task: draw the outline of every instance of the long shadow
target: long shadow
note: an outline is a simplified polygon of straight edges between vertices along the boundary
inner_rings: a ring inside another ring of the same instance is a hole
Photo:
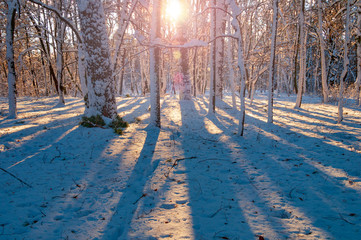
[[[0,158],[4,159],[1,163],[7,165],[2,167],[8,167],[15,163],[19,161],[22,161],[26,158],[29,162],[34,154],[38,153],[44,150],[48,149],[48,146],[52,146],[65,132],[69,131],[77,125],[79,121],[79,117],[73,117],[58,122],[59,126],[49,128],[45,128],[44,125],[40,125],[24,129],[13,134],[10,134],[0,137],[0,140],[7,148],[5,152],[0,152]],[[19,151],[23,152],[23,158],[21,159],[14,157]],[[21,145],[16,141],[20,141],[19,137],[25,139]],[[45,147],[43,144],[43,139],[47,139],[48,144]],[[37,147],[33,148],[35,144]],[[39,156],[35,157],[38,158]]]
[[[160,131],[159,128],[148,127],[146,130],[147,135],[142,149],[136,163],[128,180],[119,202],[115,208],[114,213],[104,230],[102,239],[106,240],[111,239],[129,239],[128,233],[134,214],[137,208],[138,204],[144,193],[143,190],[149,178],[157,167],[159,163],[159,160],[153,158]]]
[[[236,169],[229,151],[223,153],[222,149],[227,148],[223,144],[212,140],[218,137],[208,132],[204,123],[204,116],[200,116],[192,101],[182,101],[181,106],[182,125],[180,136],[183,150],[184,148],[185,165],[189,190],[189,194],[194,235],[194,239],[253,239],[254,235],[246,221],[245,217],[237,203],[238,195],[233,186],[231,178],[241,173],[240,169]],[[207,161],[214,161],[214,164],[209,165]],[[206,140],[211,138],[211,141]]]
[[[328,132],[325,131],[321,132],[316,132],[311,128],[305,128],[296,124],[291,127],[297,129],[305,133],[316,134],[320,135],[324,138],[320,142],[327,144],[332,141],[341,142],[345,145],[348,145],[351,150],[347,150],[351,152],[353,148],[357,149],[358,146],[354,146],[353,144],[360,141],[355,135],[352,131],[356,131],[354,130],[357,129],[361,130],[360,126],[354,122],[351,125],[350,121],[349,123],[342,123],[348,125],[354,129],[347,130],[342,128],[342,125],[335,124],[330,126],[325,126],[328,128],[337,132],[334,133],[330,131]],[[302,119],[296,119],[290,115],[288,115],[286,120],[294,122],[297,122],[311,126],[321,127],[325,125],[321,123],[315,123],[311,121],[307,121]],[[258,116],[262,118],[266,118],[266,116],[258,111],[256,111],[253,109],[249,109],[253,116]],[[339,148],[343,150],[346,149],[334,146],[335,149]],[[310,115],[308,117],[312,119],[313,115]],[[298,112],[294,112],[294,114],[298,115]],[[251,121],[256,118],[251,117]],[[301,134],[303,133],[298,133],[294,132],[294,134]],[[283,124],[282,120],[279,122]],[[288,128],[282,128],[286,130]],[[302,135],[306,137],[306,135]]]
[[[25,188],[12,178],[6,175],[1,177],[0,209],[6,209],[12,213],[3,216],[0,212],[0,222],[9,224],[4,230],[4,234],[9,234],[15,238],[28,239],[52,239],[60,237],[65,229],[71,235],[70,230],[63,227],[76,216],[80,222],[86,218],[88,213],[83,210],[83,200],[80,196],[82,192],[91,187],[89,186],[85,177],[89,172],[95,171],[93,163],[99,161],[100,157],[108,142],[107,141],[112,134],[99,134],[104,129],[94,129],[94,131],[90,131],[86,128],[78,127],[76,122],[72,121],[67,126],[62,129],[49,129],[46,135],[42,136],[44,142],[48,144],[49,148],[41,149],[34,149],[30,152],[33,156],[16,166],[8,170],[32,185],[32,188]],[[85,143],[94,146],[90,153],[88,147],[84,148]],[[27,148],[31,148],[31,140],[28,144]],[[17,228],[20,232],[10,232]],[[96,141],[93,136],[97,136]],[[25,221],[28,225],[23,225]]]
[[[289,132],[287,128],[276,125],[270,125],[252,116],[248,116],[248,122],[258,127],[248,130],[248,144],[244,146],[248,156],[254,155],[256,158],[249,164],[259,169],[259,176],[268,176],[271,182],[277,183],[279,190],[284,196],[282,200],[305,213],[305,216],[314,222],[313,226],[323,231],[332,233],[335,237],[339,238],[345,234],[351,235],[359,226],[359,217],[347,220],[348,212],[358,212],[361,210],[357,203],[361,193],[353,189],[351,185],[347,185],[347,178],[329,175],[327,171],[322,172],[330,167],[322,161],[326,160],[324,156],[326,151],[340,154],[340,159],[346,152],[350,159],[357,159],[361,155],[351,152],[343,151],[336,147],[325,144],[321,145],[321,140],[315,139],[311,137],[302,136],[302,142],[297,142],[291,136],[284,140],[285,132]],[[344,232],[342,233],[331,228],[332,225],[343,225]],[[271,153],[259,148],[254,147],[259,145],[268,146],[267,149],[273,149]],[[257,150],[263,151],[264,157],[261,159],[257,159]],[[279,175],[279,171],[272,171],[272,169],[282,169],[283,174]],[[215,121],[211,118],[216,126],[221,127],[219,121]],[[314,143],[320,148],[315,151],[315,146],[308,145]],[[336,154],[329,157],[336,160]],[[331,192],[334,200],[330,202]],[[232,137],[233,141],[237,143],[237,139]],[[342,199],[348,199],[348,203],[343,201]],[[259,127],[259,131],[255,130]],[[259,186],[263,185],[259,182]]]

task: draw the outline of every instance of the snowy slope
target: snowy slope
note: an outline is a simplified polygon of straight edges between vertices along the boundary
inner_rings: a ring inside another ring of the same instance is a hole
[[[19,103],[19,118],[15,120],[5,119],[7,99],[0,99],[0,167],[6,171],[0,170],[0,239],[210,239],[258,239],[260,235],[267,239],[357,239],[361,230],[361,117],[360,110],[352,106],[345,107],[345,122],[336,125],[337,107],[333,105],[322,105],[319,98],[306,97],[302,109],[293,109],[295,97],[278,97],[275,102],[274,125],[266,124],[267,112],[266,96],[261,96],[255,100],[253,106],[247,106],[246,128],[244,138],[237,136],[238,113],[232,109],[230,97],[217,104],[217,115],[207,115],[208,99],[202,97],[183,102],[167,95],[162,101],[162,129],[158,130],[147,126],[149,122],[149,99],[140,97],[118,99],[118,111],[130,125],[122,136],[116,135],[110,129],[86,128],[78,126],[84,107],[81,100],[76,98],[66,98],[67,105],[62,108],[53,108],[58,98],[20,98]],[[30,187],[13,177],[10,173],[27,183]]]

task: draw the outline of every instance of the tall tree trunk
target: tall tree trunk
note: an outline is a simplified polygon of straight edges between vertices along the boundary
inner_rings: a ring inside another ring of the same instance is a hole
[[[209,108],[208,113],[215,113],[215,109],[216,85],[216,68],[217,64],[216,59],[216,55],[217,50],[216,41],[214,40],[211,45],[210,52],[210,77],[209,104]],[[215,9],[217,1],[213,0],[213,5],[214,9],[212,10],[211,17],[211,27],[210,31],[211,39],[214,39],[216,36],[217,28],[216,30],[217,24],[217,18],[216,9]]]
[[[181,59],[181,64],[180,64],[182,76],[182,80],[180,92],[180,100],[192,100],[191,93],[191,83],[189,67],[189,60],[188,55],[189,51],[188,48],[184,47],[180,49]],[[179,42],[182,44],[186,43],[187,40],[185,34],[186,36],[186,27],[188,26],[182,24],[181,28],[180,29],[180,37]]]
[[[357,13],[357,26],[356,30],[357,34],[357,72],[357,78],[355,86],[356,88],[356,92],[357,96],[356,97],[357,103],[360,107],[361,103],[360,95],[361,79],[361,6],[358,6]]]
[[[321,83],[322,83],[323,102],[326,103],[328,102],[329,90],[328,91],[327,76],[326,66],[325,49],[325,45],[323,37],[323,28],[322,9],[322,5],[321,0],[318,0],[318,33],[320,46],[321,62],[321,74],[322,79]]]
[[[57,77],[58,83],[57,87],[59,96],[59,99],[58,106],[64,106],[65,102],[63,88],[63,69],[64,65],[63,56],[63,44],[64,40],[65,24],[61,21],[59,17],[57,17],[56,20],[56,47],[57,45],[56,52],[56,59]],[[64,15],[65,9],[64,11],[63,4],[67,5],[66,4],[66,0],[64,4],[62,0],[57,3],[57,7]]]
[[[300,0],[301,3],[300,8],[299,20],[300,28],[300,67],[298,83],[298,90],[295,108],[299,108],[301,107],[303,91],[304,89],[306,70],[306,66],[305,68],[306,60],[306,49],[305,44],[306,46],[305,37],[305,29],[304,18],[305,0]]]
[[[226,47],[227,49],[227,63],[229,71],[229,75],[228,80],[231,88],[232,98],[232,105],[233,109],[237,109],[235,93],[235,85],[234,81],[235,73],[234,71],[232,62],[233,62],[232,42],[232,41],[230,38],[230,40]],[[228,34],[231,34],[231,26],[230,21],[229,21],[227,29]]]
[[[6,58],[8,66],[8,75],[7,73],[8,81],[8,91],[9,109],[9,113],[8,118],[13,119],[17,118],[17,108],[16,97],[17,93],[16,84],[17,77],[15,69],[14,52],[14,35],[15,29],[16,13],[19,6],[18,0],[7,0],[8,10],[7,16],[6,33]]]
[[[102,2],[97,0],[77,0],[79,12],[81,30],[84,38],[84,47],[86,51],[87,79],[89,106],[90,107],[85,109],[85,116],[91,116],[100,115],[112,119],[116,117],[117,113],[114,90],[113,73],[111,66],[108,37],[106,29],[105,18]]]
[[[160,58],[161,48],[152,46],[150,49],[150,92],[151,90],[150,99],[151,108],[150,119],[150,124],[157,127],[161,128],[160,111],[160,70],[159,68],[161,63]],[[151,33],[150,35],[151,43],[155,43],[156,39],[161,37],[160,25],[161,7],[161,0],[153,0],[153,8],[151,26]]]
[[[223,37],[222,37],[215,39],[216,49],[216,93],[215,93],[217,98],[222,99],[223,97],[223,90],[224,80],[223,82],[224,74],[224,51],[225,41]],[[225,1],[223,0],[218,0],[217,8],[216,13],[216,30],[215,37],[219,36],[224,35],[225,29],[225,23],[226,25],[225,17],[226,17],[224,9],[225,9]]]
[[[348,68],[349,64],[348,51],[348,46],[350,39],[350,32],[349,28],[350,22],[350,1],[352,0],[347,0],[346,20],[346,25],[344,47],[344,55],[343,70],[341,74],[340,81],[339,93],[338,112],[338,118],[337,123],[341,123],[343,119],[343,98],[344,86],[344,82],[347,76]]]
[[[89,107],[88,90],[87,84],[86,59],[86,52],[84,48],[84,44],[82,43],[80,44],[78,44],[78,68],[79,76],[81,87],[83,98],[87,107]]]
[[[194,49],[193,64],[193,96],[196,97],[197,95],[197,74],[198,76],[197,71],[197,58],[198,48],[196,48]]]
[[[232,10],[232,18],[234,19],[232,22],[233,27],[235,30],[235,34],[234,34],[237,39],[238,47],[238,68],[240,72],[240,81],[241,85],[240,92],[240,102],[241,100],[240,113],[239,119],[238,134],[242,137],[244,133],[245,113],[245,89],[246,73],[244,57],[243,46],[242,36],[241,25],[238,19],[237,18],[241,11],[237,4],[236,4],[235,0],[230,0],[229,3]]]
[[[273,123],[273,99],[274,89],[275,61],[276,41],[277,37],[277,33],[278,13],[278,0],[274,0],[273,3],[273,18],[272,33],[271,52],[269,70],[269,76],[268,97],[268,117],[267,122],[269,123]]]

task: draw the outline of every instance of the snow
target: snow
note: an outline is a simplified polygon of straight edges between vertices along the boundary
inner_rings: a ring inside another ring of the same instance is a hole
[[[231,96],[226,96],[224,102],[217,101],[216,114],[207,115],[208,97],[193,98],[193,101],[180,101],[167,95],[161,99],[162,129],[149,127],[149,99],[141,97],[117,98],[118,113],[131,124],[121,136],[114,134],[111,129],[85,128],[78,125],[84,109],[83,100],[76,98],[66,98],[67,105],[61,108],[54,108],[58,98],[18,98],[18,119],[7,119],[7,100],[0,97],[0,167],[30,185],[30,188],[0,169],[0,239],[207,239],[257,239],[260,235],[267,239],[356,239],[360,234],[361,226],[361,117],[360,110],[349,105],[344,107],[345,117],[343,124],[336,124],[338,106],[321,104],[319,98],[304,96],[302,109],[293,109],[296,96],[279,96],[274,99],[274,124],[267,124],[267,95],[258,94],[251,107],[248,103],[244,138],[237,135],[238,113],[232,107]]]

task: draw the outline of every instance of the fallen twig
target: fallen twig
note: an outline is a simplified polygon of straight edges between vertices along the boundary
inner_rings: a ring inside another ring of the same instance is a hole
[[[341,215],[341,213],[339,213],[340,218],[346,222],[352,225],[357,225],[354,223],[350,222]]]
[[[148,196],[147,195],[146,193],[143,193],[141,197],[139,197],[134,203],[133,201],[133,205],[137,204],[138,201],[144,197]]]
[[[168,171],[168,172],[164,174],[168,179],[171,170],[177,165],[178,165],[178,162],[182,160],[191,159],[198,158],[195,156],[191,156],[193,157],[183,158],[179,158],[174,161],[171,167]]]
[[[1,170],[8,174],[16,179],[30,188],[32,188],[32,186],[22,180],[13,174],[4,169],[0,167]]]

